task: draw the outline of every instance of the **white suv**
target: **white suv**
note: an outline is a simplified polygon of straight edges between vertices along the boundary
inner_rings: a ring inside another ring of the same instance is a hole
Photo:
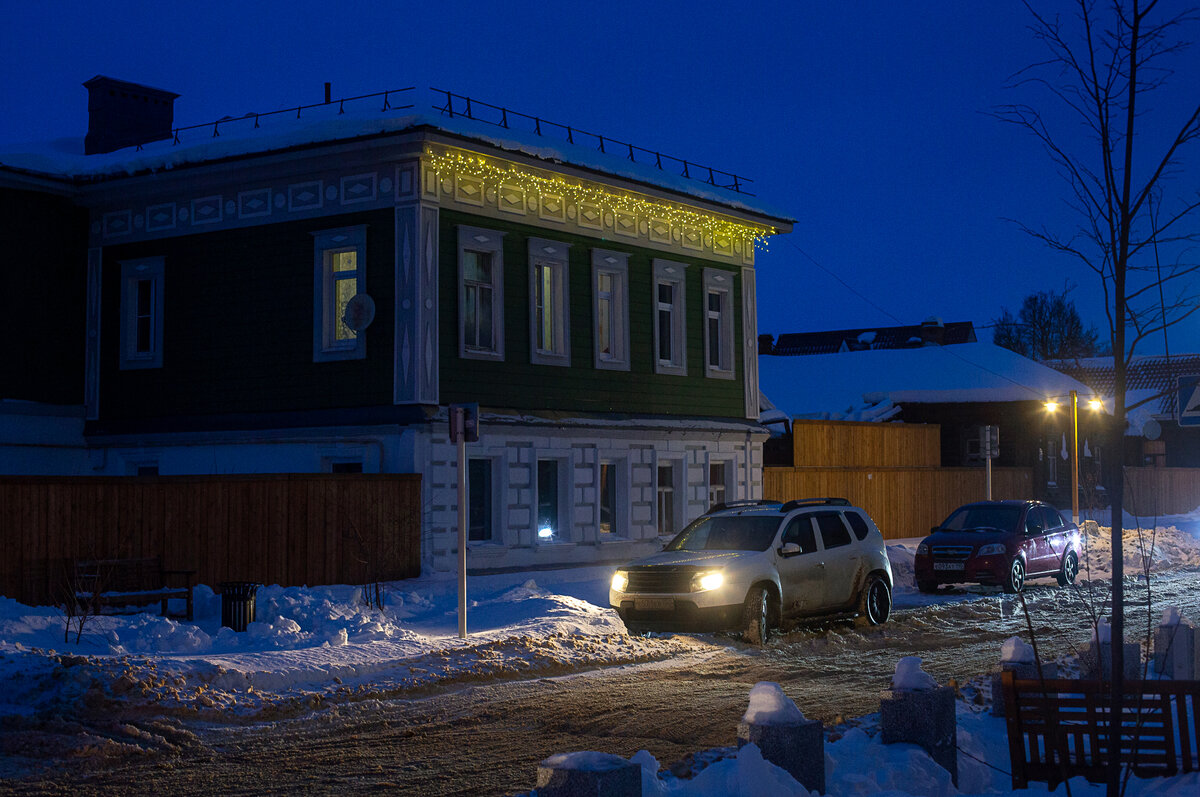
[[[609,601],[632,633],[653,630],[740,630],[748,643],[763,644],[771,628],[808,616],[856,612],[865,624],[885,623],[891,611],[892,572],[881,533],[866,512],[837,497],[786,501],[754,501],[720,504],[685,528],[659,553],[633,562],[616,571],[611,582]]]

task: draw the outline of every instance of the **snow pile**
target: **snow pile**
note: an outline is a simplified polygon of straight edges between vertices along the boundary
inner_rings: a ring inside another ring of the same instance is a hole
[[[627,764],[626,760],[617,755],[593,751],[582,751],[584,752],[565,753],[553,755],[543,761],[540,766],[556,769],[596,772],[605,772],[620,768]]]
[[[915,656],[905,656],[898,661],[891,685],[893,691],[927,691],[937,688],[937,681],[922,669],[922,658]]]
[[[751,690],[748,707],[741,721],[749,724],[770,725],[800,724],[805,719],[799,708],[783,691],[779,684],[765,681],[757,683]]]
[[[1032,663],[1036,660],[1033,647],[1018,637],[1013,636],[1006,640],[1003,644],[1001,650],[1001,663]]]
[[[1194,522],[1145,528],[1135,522],[1123,527],[1122,544],[1125,576],[1134,576],[1174,569],[1200,569],[1200,535]],[[1087,579],[1110,579],[1112,574],[1112,527],[1086,524],[1081,539],[1082,554],[1080,564],[1080,575]]]

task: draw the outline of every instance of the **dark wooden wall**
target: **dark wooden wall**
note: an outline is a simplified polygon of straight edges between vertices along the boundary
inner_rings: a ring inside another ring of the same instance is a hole
[[[55,604],[61,600],[64,566],[74,558],[121,558],[159,556],[167,569],[197,570],[198,582],[215,588],[222,581],[233,580],[285,585],[354,584],[413,577],[420,573],[420,475],[287,474],[281,475],[160,477],[156,478],[60,477],[5,477],[0,480],[0,595],[35,604]]]

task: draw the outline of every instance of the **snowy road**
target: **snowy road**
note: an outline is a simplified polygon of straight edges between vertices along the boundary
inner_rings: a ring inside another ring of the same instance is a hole
[[[778,681],[806,715],[829,723],[874,712],[900,656],[918,655],[938,681],[974,679],[994,668],[1004,638],[1026,632],[1023,612],[996,592],[961,590],[934,598],[908,593],[886,627],[862,631],[845,622],[826,622],[774,638],[765,650],[750,649],[727,637],[700,637],[702,646],[664,662],[613,667],[553,678],[502,681],[471,686],[449,683],[419,699],[369,700],[339,704],[305,717],[246,726],[172,722],[180,748],[178,756],[133,757],[90,774],[67,767],[34,783],[15,784],[17,793],[42,794],[117,792],[190,794],[279,792],[348,793],[399,787],[403,793],[428,795],[513,793],[531,788],[538,761],[557,752],[595,749],[627,757],[644,748],[667,766],[705,748],[731,745],[751,687],[761,680]],[[1069,654],[1089,638],[1090,619],[1078,593],[1035,580],[1025,593],[1043,658]],[[1179,605],[1186,616],[1200,616],[1200,574],[1193,570],[1156,576],[1151,616],[1156,625],[1163,605]],[[1146,624],[1145,590],[1131,579],[1127,581],[1129,639],[1143,637]],[[1107,582],[1094,582],[1097,600],[1107,591]]]

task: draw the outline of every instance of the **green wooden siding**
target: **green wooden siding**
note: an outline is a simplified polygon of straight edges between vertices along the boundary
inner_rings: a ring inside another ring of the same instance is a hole
[[[487,407],[519,409],[725,417],[744,418],[740,269],[734,266],[631,246],[616,240],[601,240],[444,210],[440,218],[440,378],[442,403],[476,401]],[[459,357],[457,258],[457,229],[460,224],[503,232],[505,362],[493,362]],[[534,237],[570,243],[569,266],[571,367],[530,364],[528,239]],[[591,249],[595,248],[629,253],[630,371],[594,369]],[[654,371],[653,261],[657,257],[688,264],[685,284],[687,376],[658,375]],[[717,268],[733,274],[734,380],[705,377],[703,268]]]
[[[86,273],[86,214],[66,199],[32,191],[3,188],[0,192],[0,244],[7,260],[0,276],[0,296],[4,296],[4,311],[0,315],[0,337],[6,344],[0,367],[0,399],[14,399],[65,405],[83,403]]]
[[[392,404],[394,272],[394,223],[391,209],[185,236],[104,248],[100,412],[102,419],[154,418],[215,413],[250,413],[388,405]],[[313,363],[313,325],[314,231],[367,224],[365,289],[376,303],[375,320],[367,330],[367,359]],[[163,368],[141,370],[119,370],[120,260],[156,256],[165,257]]]

